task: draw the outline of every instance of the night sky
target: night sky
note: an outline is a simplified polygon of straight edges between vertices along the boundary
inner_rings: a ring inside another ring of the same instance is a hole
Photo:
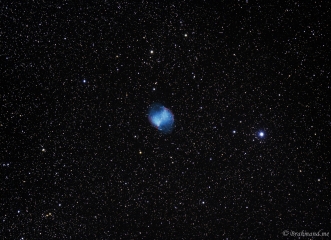
[[[6,1],[1,4],[1,91],[0,236],[4,239],[287,239],[282,231],[330,232],[331,112],[330,98],[331,92],[330,18],[331,4],[327,1],[273,1],[269,3],[241,0],[228,4],[217,1],[105,1],[89,4],[63,1],[59,4],[36,1]],[[175,123],[171,132],[163,133],[149,122],[148,110],[154,103],[163,106],[173,113]]]

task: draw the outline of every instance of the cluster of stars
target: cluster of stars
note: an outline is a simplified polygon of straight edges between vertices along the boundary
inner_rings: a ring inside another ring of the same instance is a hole
[[[331,75],[328,64],[328,40],[329,14],[324,3],[251,3],[247,1],[233,1],[229,6],[223,3],[176,1],[169,3],[165,1],[103,1],[97,4],[84,4],[74,7],[64,1],[56,5],[49,3],[31,4],[27,1],[4,3],[2,9],[3,86],[1,127],[3,135],[1,171],[3,196],[0,205],[3,227],[1,233],[4,239],[235,239],[279,239],[284,229],[329,229],[330,193],[328,144],[330,123],[329,80]],[[150,127],[145,111],[149,104],[159,101],[172,108],[176,121],[170,134],[160,134]]]
[[[257,137],[261,139],[265,137],[265,132],[264,131],[260,131],[257,133]],[[232,133],[235,134],[238,132],[235,130],[233,130]]]

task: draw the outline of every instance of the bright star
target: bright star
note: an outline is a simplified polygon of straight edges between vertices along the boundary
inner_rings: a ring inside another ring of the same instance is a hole
[[[259,132],[259,136],[262,137],[264,137],[264,132],[260,131],[262,132]]]

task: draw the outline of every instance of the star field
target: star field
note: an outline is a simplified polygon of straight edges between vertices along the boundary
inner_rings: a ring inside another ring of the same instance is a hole
[[[330,101],[330,4],[326,1],[288,2],[236,1],[229,5],[215,1],[145,1],[135,2],[106,0],[89,4],[66,1],[55,3],[32,1],[3,3],[1,10],[1,137],[0,236],[4,239],[285,239],[282,231],[330,232],[330,171],[331,106]],[[164,104],[175,115],[175,124],[170,134],[161,134],[148,121],[148,108],[155,102]]]

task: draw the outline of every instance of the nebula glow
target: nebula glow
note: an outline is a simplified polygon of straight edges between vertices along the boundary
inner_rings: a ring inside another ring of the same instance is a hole
[[[149,111],[148,116],[150,123],[160,131],[163,133],[169,133],[172,131],[174,123],[174,116],[171,111],[167,108],[160,104],[154,104],[150,107]]]

